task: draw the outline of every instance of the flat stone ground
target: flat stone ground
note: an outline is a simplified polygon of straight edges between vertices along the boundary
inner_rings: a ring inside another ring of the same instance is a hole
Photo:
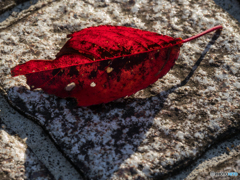
[[[21,115],[10,106],[2,95],[0,95],[0,117],[3,122],[15,132],[19,135],[20,138],[24,139],[27,137],[28,141],[28,145],[35,154],[37,156],[53,175],[57,179],[82,179],[81,175],[80,175],[68,160],[59,151],[42,129],[41,127],[27,118]],[[220,143],[215,145],[206,151],[204,155],[198,158],[198,159],[185,169],[175,173],[172,177],[165,178],[167,179],[193,179],[197,176],[201,176],[202,171],[200,171],[215,165],[222,161],[226,163],[235,157],[239,158],[239,154],[236,153],[236,149],[240,147],[240,134],[239,134]],[[236,19],[240,22],[240,5],[239,1],[235,0],[231,1],[225,0],[214,0],[216,4],[220,6]],[[0,23],[5,21],[5,19],[11,14],[11,10],[9,13],[4,13],[0,18]],[[32,1],[30,2],[25,2],[24,5],[27,8],[38,1]],[[230,167],[229,171],[233,172]],[[240,170],[238,169],[239,174],[240,174]],[[212,171],[216,171],[213,168]],[[236,163],[240,163],[239,161]]]

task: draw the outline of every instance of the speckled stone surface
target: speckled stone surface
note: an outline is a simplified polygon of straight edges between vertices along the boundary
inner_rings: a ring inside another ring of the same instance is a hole
[[[227,148],[230,154],[223,154],[222,156],[213,158],[211,161],[212,162],[205,162],[200,165],[199,166],[198,168],[191,172],[189,176],[187,178],[188,180],[207,179],[205,180],[216,179],[224,179],[228,180],[235,179],[239,179],[240,165],[240,146],[235,146],[231,152],[228,146]],[[231,172],[236,172],[239,174],[236,176],[227,176],[224,174],[223,173],[229,173]],[[214,174],[210,175],[211,173],[212,172],[216,173],[220,173],[222,174]]]
[[[0,21],[0,30],[3,29],[5,29],[10,26],[17,22],[19,23],[21,19],[25,18],[26,17],[37,10],[49,5],[50,4],[53,2],[57,1],[59,0],[33,0],[29,1],[25,0],[12,0],[8,1],[8,0],[5,2],[6,1],[1,2],[3,3],[2,10],[3,11],[0,11],[1,16]],[[23,3],[24,1],[28,1],[24,3]],[[5,5],[8,4],[7,7]]]
[[[15,7],[19,4],[21,4],[29,0],[0,0],[0,14],[4,13],[6,11],[10,10]],[[29,3],[32,4],[32,1]]]
[[[26,145],[24,141],[19,137],[0,120],[0,178],[1,180],[18,179],[30,179],[49,180],[53,180],[54,178],[53,176],[44,165],[35,155],[30,148]]]
[[[31,120],[27,118],[20,114],[10,106],[4,97],[0,93],[0,118],[3,123],[5,127],[14,132],[15,132],[15,136],[19,137],[18,140],[22,139],[22,140],[27,147],[31,149],[36,156],[46,167],[57,180],[76,180],[74,179],[81,180],[82,178],[81,176],[71,164],[69,160],[65,158],[61,152],[57,148],[53,143],[49,137],[40,126],[35,123]]]
[[[0,81],[3,92],[13,106],[32,118],[46,130],[64,153],[87,178],[94,179],[138,179],[163,178],[178,169],[186,166],[203,153],[208,147],[222,139],[232,135],[240,129],[239,93],[240,87],[239,69],[240,63],[240,37],[238,24],[222,10],[211,1],[189,1],[185,0],[171,1],[149,1],[145,0],[133,1],[92,1],[63,0],[58,2],[53,2],[48,6],[28,15],[18,23],[12,24],[11,29],[3,28],[0,33],[0,49],[1,53],[0,66]],[[75,106],[75,102],[70,99],[65,100],[46,94],[40,90],[31,93],[24,77],[10,77],[10,69],[16,65],[32,59],[54,59],[55,55],[66,41],[66,34],[88,27],[104,24],[129,26],[175,37],[186,38],[203,31],[216,25],[222,24],[224,28],[221,35],[214,44],[198,67],[193,65],[204,51],[213,34],[207,35],[184,45],[175,66],[166,76],[147,88],[138,92],[132,96],[123,98],[107,104],[83,108]],[[192,68],[196,70],[186,85],[171,89],[187,77]]]
[[[239,179],[239,160],[238,156],[240,151],[239,146],[240,148],[240,132],[236,135],[231,137],[224,141],[222,141],[210,147],[201,157],[196,159],[186,168],[182,169],[177,173],[172,174],[170,177],[166,178],[168,180],[178,180],[187,179],[185,180],[194,179],[206,179],[213,178],[211,179],[220,178],[214,173],[219,172],[223,172],[227,173],[232,172],[238,173],[238,177],[234,177],[235,179]],[[221,174],[223,180],[224,179],[234,178],[232,177],[224,174]]]

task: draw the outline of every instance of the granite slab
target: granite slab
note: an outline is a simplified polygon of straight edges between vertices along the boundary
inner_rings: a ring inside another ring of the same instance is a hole
[[[31,13],[10,26],[4,26],[0,33],[0,74],[1,92],[13,107],[42,126],[65,155],[87,179],[157,179],[167,177],[173,172],[186,167],[205,152],[212,145],[239,132],[240,122],[239,100],[240,80],[239,76],[240,56],[239,52],[240,46],[239,26],[236,20],[231,17],[212,1],[189,1],[185,0],[167,1],[149,1],[145,0],[133,1],[98,1],[91,0],[79,1],[73,0],[69,1],[61,0]],[[217,25],[222,24],[224,28],[221,34],[210,34],[188,43],[183,46],[178,60],[172,70],[165,76],[147,88],[138,92],[132,96],[123,98],[107,104],[88,107],[77,107],[74,99],[63,99],[47,94],[40,90],[30,91],[24,76],[12,78],[9,70],[16,65],[32,59],[53,59],[62,46],[67,41],[66,34],[92,26],[97,26],[103,24],[129,26],[175,37],[180,37],[184,39],[202,31]]]

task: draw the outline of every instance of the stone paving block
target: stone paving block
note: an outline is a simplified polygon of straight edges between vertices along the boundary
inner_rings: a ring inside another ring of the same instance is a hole
[[[211,1],[189,1],[185,0],[169,1],[101,1],[87,0],[83,1],[71,0],[72,1],[63,0],[49,4],[47,7],[35,11],[11,26],[11,31],[3,28],[0,34],[0,49],[1,53],[0,80],[3,93],[11,105],[39,124],[46,130],[63,152],[88,179],[157,179],[167,177],[173,172],[185,167],[204,153],[208,147],[224,138],[229,137],[240,130],[240,115],[239,108],[240,96],[239,67],[240,51],[239,27],[236,21]],[[104,24],[129,26],[175,37],[180,37],[184,39],[209,28],[220,24],[224,27],[221,35],[210,49],[205,47],[211,39],[212,33],[184,45],[181,49],[181,53],[173,69],[164,77],[145,89],[138,92],[132,96],[123,98],[107,104],[88,107],[76,107],[75,101],[71,99],[62,99],[47,94],[40,90],[30,91],[24,77],[10,77],[10,69],[16,65],[32,59],[53,59],[62,46],[67,41],[66,34],[88,27],[101,25]],[[208,50],[208,54],[195,65],[202,53]],[[185,77],[190,78],[187,84],[183,84]],[[189,75],[190,70],[195,73]],[[176,88],[179,83],[180,87]]]

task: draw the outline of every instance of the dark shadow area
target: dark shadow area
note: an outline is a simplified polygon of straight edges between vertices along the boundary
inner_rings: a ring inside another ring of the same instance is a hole
[[[240,0],[214,0],[215,3],[219,6],[226,11],[234,18],[239,22],[240,22]]]

